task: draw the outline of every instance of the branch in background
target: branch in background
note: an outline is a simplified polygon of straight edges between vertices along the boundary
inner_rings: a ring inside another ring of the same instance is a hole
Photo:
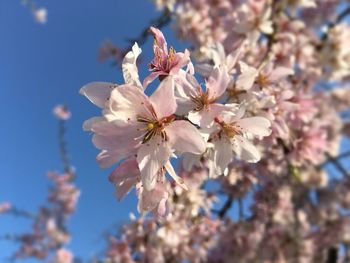
[[[20,241],[21,238],[18,236],[11,234],[6,234],[1,236],[0,235],[0,240],[4,240],[15,241]]]
[[[321,36],[321,41],[324,42],[328,37],[328,33],[330,29],[334,27],[338,24],[344,19],[346,18],[346,16],[350,15],[350,6],[349,6],[346,8],[340,13],[339,14],[335,20],[336,21],[330,22],[329,22],[327,26],[327,30]]]
[[[226,214],[231,207],[233,203],[233,199],[234,200],[232,196],[229,196],[224,205],[218,212],[218,217],[222,219]]]
[[[338,249],[334,247],[333,247],[329,249],[328,250],[327,260],[326,263],[337,263],[338,261]]]
[[[328,154],[327,153],[328,161],[332,163],[339,172],[345,177],[350,177],[349,173],[348,172],[340,162],[338,159],[333,157]]]
[[[338,163],[341,159],[345,158],[350,157],[350,151],[345,151],[347,152],[344,152],[334,157],[333,157],[329,155],[327,155],[328,159],[322,163],[319,167],[317,167],[318,169],[322,168],[330,162],[338,161]],[[345,169],[344,167],[343,169]]]
[[[260,63],[259,67],[258,68],[260,69],[264,67],[264,65],[272,58],[270,58],[272,54],[272,48],[276,41],[277,29],[277,25],[273,18],[277,16],[284,11],[285,7],[285,3],[283,2],[279,2],[275,0],[276,1],[272,1],[271,6],[273,16],[271,16],[272,21],[273,33],[269,35],[265,35],[265,36],[267,39],[267,47],[265,55]]]
[[[73,175],[72,168],[70,164],[70,162],[65,139],[65,133],[66,131],[65,127],[65,123],[71,116],[71,114],[67,106],[63,105],[58,105],[54,108],[53,112],[59,120],[59,146],[60,154],[63,166],[64,172]]]
[[[45,24],[47,21],[47,9],[42,7],[40,8],[38,8],[35,2],[31,0],[23,0],[21,1],[23,5],[28,7],[32,13],[33,16],[35,20],[36,21],[41,24]]]
[[[238,208],[239,220],[241,220],[245,218],[244,211],[244,207],[242,198],[238,198],[237,202],[238,204]]]
[[[63,164],[64,172],[67,173],[71,173],[71,167],[68,155],[66,144],[66,142],[64,138],[66,129],[65,128],[65,120],[61,120],[63,119],[59,120],[59,146],[61,158]]]
[[[13,215],[27,218],[34,219],[37,217],[33,214],[27,211],[20,209],[19,209],[15,207],[11,207],[11,209],[7,212]]]
[[[103,44],[99,51],[98,60],[102,62],[109,59],[113,59],[113,66],[119,65],[120,66],[126,53],[131,50],[136,41],[140,47],[145,44],[149,36],[150,36],[149,31],[150,26],[153,26],[159,29],[169,24],[171,20],[171,11],[166,8],[158,18],[152,19],[149,23],[149,25],[144,28],[136,38],[126,39],[129,45],[124,48],[120,48],[116,46],[111,42],[109,41]]]
[[[159,29],[160,29],[168,24],[171,20],[171,13],[168,9],[164,9],[164,10],[160,16],[156,18],[151,20],[148,26],[144,28],[137,38],[127,39],[127,40],[130,44],[127,48],[127,50],[130,50],[135,42],[137,42],[140,46],[144,44],[147,40],[149,36],[150,36],[149,31],[150,26],[153,26]]]

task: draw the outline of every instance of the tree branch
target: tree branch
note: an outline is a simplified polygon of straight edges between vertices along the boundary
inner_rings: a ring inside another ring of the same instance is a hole
[[[229,196],[224,205],[218,212],[218,217],[222,219],[226,214],[231,207],[233,203],[233,197],[231,196]]]

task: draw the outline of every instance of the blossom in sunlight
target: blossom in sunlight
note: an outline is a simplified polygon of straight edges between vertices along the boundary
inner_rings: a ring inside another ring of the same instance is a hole
[[[0,214],[3,214],[7,212],[11,209],[12,205],[11,207],[11,203],[7,202],[2,202],[4,203],[0,203]]]
[[[217,102],[224,93],[229,83],[229,77],[225,69],[219,68],[215,68],[209,77],[206,81],[205,90],[202,89],[202,88],[193,75],[183,72],[177,78],[178,88],[177,86],[178,96],[177,101],[179,105],[178,113],[183,114],[188,112],[188,116],[189,120],[203,128],[210,126],[213,122],[215,117],[216,117],[224,110],[229,108],[225,105]]]
[[[45,24],[47,21],[47,9],[45,8],[37,8],[39,9],[34,9],[33,13],[34,17],[34,18],[38,23]]]
[[[189,65],[190,61],[190,55],[187,49],[184,53],[180,52],[176,52],[172,47],[168,50],[166,41],[162,32],[158,28],[151,27],[150,30],[154,37],[154,42],[153,47],[154,57],[152,61],[149,65],[149,70],[153,72],[145,79],[143,83],[145,87],[150,83],[157,77],[163,78],[168,75],[176,74],[183,66]]]
[[[218,117],[215,120],[217,130],[211,136],[209,140],[214,146],[214,152],[213,154],[214,164],[217,168],[219,174],[224,172],[231,161],[233,157],[233,151],[239,159],[251,162],[255,162],[259,161],[261,157],[258,149],[254,146],[253,141],[254,138],[261,138],[270,135],[271,131],[269,128],[271,124],[269,120],[263,117],[256,116],[243,118],[245,114],[245,107],[241,106],[235,113],[228,112],[224,112]]]
[[[100,155],[100,162],[105,163],[105,158],[112,159],[112,164],[118,162],[127,157],[135,155],[141,175],[141,179],[145,188],[148,190],[154,189],[157,179],[157,172],[165,166],[165,170],[177,180],[169,160],[175,151],[182,152],[191,152],[197,154],[204,153],[206,145],[200,134],[194,126],[183,120],[176,120],[174,113],[175,113],[177,106],[174,95],[174,82],[172,78],[166,78],[161,83],[154,93],[149,98],[144,94],[142,90],[135,86],[129,85],[121,85],[111,91],[110,96],[102,117],[90,119],[85,124],[85,129],[94,132],[93,142],[97,148],[103,150]],[[84,94],[91,99],[90,93],[93,97],[96,95],[85,90]]]
[[[55,116],[59,119],[63,120],[67,120],[70,119],[71,115],[71,113],[65,105],[58,105],[54,107],[53,112]]]

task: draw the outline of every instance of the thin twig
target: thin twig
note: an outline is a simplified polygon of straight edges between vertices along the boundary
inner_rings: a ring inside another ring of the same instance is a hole
[[[223,218],[226,214],[227,212],[231,207],[233,203],[233,197],[231,196],[229,196],[224,205],[219,211],[218,214],[219,218]]]
[[[322,42],[326,40],[327,40],[328,36],[329,29],[333,28],[335,26],[343,20],[346,16],[350,15],[350,6],[349,6],[343,10],[337,17],[334,22],[329,22],[327,28],[328,29],[321,37]]]
[[[150,26],[155,26],[153,27],[161,28],[167,25],[171,20],[171,14],[170,10],[166,9],[165,9],[162,14],[158,17],[154,19],[151,20],[148,26],[144,28],[137,38],[127,39],[127,40],[130,44],[128,48],[128,50],[132,48],[133,45],[136,41],[139,45],[143,45],[147,40],[149,36],[150,36],[149,31]]]
[[[147,40],[149,36],[150,36],[149,31],[150,26],[153,26],[159,29],[165,26],[170,23],[171,19],[171,11],[168,9],[164,9],[164,10],[160,16],[156,18],[151,20],[149,24],[142,30],[138,37],[126,39],[129,44],[127,47],[123,48],[120,49],[121,54],[120,55],[120,59],[114,61],[113,66],[120,65],[121,65],[123,59],[122,59],[132,48],[135,42],[137,42],[139,46],[141,46],[146,43]]]
[[[35,219],[36,217],[35,215],[29,212],[22,209],[19,209],[15,207],[13,207],[7,212],[15,216],[25,217],[26,218]]]
[[[328,154],[327,155],[329,162],[331,162],[339,172],[341,172],[343,176],[348,177],[350,176],[348,172],[343,166],[338,159],[337,159],[333,157]]]
[[[238,208],[239,220],[241,220],[245,218],[244,211],[244,206],[242,198],[238,198],[237,202],[238,204]]]
[[[68,155],[65,139],[65,120],[60,119],[59,122],[59,146],[61,158],[63,164],[64,172],[69,173],[71,173],[71,167]]]

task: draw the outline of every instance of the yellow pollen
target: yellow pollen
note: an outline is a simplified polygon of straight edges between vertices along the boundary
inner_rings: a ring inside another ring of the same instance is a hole
[[[152,130],[154,128],[154,124],[152,123],[147,123],[147,128],[148,130]]]
[[[257,83],[262,87],[266,86],[270,83],[269,82],[268,76],[264,75],[260,73],[259,74],[257,79]]]

